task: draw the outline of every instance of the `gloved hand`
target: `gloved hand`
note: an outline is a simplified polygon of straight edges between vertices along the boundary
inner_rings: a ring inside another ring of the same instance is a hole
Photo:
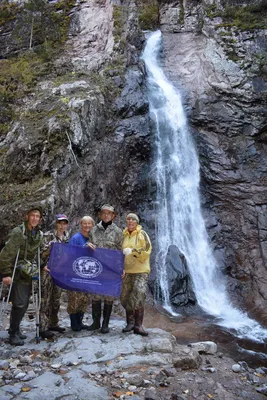
[[[130,255],[132,253],[132,249],[130,248],[127,248],[123,249],[123,254],[126,256]]]

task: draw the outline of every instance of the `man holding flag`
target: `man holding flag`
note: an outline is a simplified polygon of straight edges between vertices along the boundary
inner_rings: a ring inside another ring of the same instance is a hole
[[[93,228],[89,234],[89,242],[88,246],[93,249],[96,249],[96,247],[104,248],[116,250],[121,250],[123,236],[122,231],[113,221],[116,215],[115,212],[114,207],[108,204],[106,204],[101,207],[100,216],[100,222]],[[103,320],[101,329],[101,333],[109,333],[109,322],[113,304],[114,297],[110,296],[92,295],[92,315],[93,323],[89,326],[88,330],[92,331],[96,330],[100,328],[101,312],[101,304],[102,298],[104,301],[103,316]]]

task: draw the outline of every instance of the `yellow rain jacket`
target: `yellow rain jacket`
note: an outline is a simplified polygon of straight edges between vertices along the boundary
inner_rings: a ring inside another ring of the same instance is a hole
[[[126,273],[150,273],[150,255],[152,250],[152,246],[149,237],[146,232],[142,230],[142,226],[138,225],[137,226],[136,230],[130,233],[127,228],[124,229],[123,234],[123,240],[122,249],[128,248],[132,248],[132,254],[125,256],[124,269]]]

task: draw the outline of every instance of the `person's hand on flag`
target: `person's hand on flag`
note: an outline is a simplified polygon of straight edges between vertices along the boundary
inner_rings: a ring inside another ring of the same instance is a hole
[[[126,256],[130,255],[131,253],[132,255],[132,249],[130,248],[126,248],[124,249],[123,250],[123,254]]]
[[[88,242],[90,243],[87,243],[87,246],[93,250],[97,249],[96,248],[96,246],[92,243]]]
[[[47,265],[42,269],[46,272],[49,273],[50,271],[50,270]]]

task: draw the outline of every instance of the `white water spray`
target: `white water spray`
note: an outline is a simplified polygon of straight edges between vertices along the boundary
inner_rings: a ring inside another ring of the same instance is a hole
[[[232,306],[228,298],[223,277],[217,265],[211,250],[200,207],[199,188],[199,166],[197,154],[189,132],[180,94],[167,79],[158,64],[157,58],[161,43],[161,32],[157,31],[149,36],[143,56],[146,65],[148,76],[148,87],[151,119],[155,122],[157,153],[156,169],[157,191],[156,238],[158,249],[156,257],[157,272],[164,301],[165,308],[173,313],[169,300],[167,272],[165,265],[165,258],[170,245],[176,245],[186,258],[198,303],[205,312],[218,318],[218,324],[237,331],[237,335],[259,341],[267,337],[267,332],[256,322]]]

